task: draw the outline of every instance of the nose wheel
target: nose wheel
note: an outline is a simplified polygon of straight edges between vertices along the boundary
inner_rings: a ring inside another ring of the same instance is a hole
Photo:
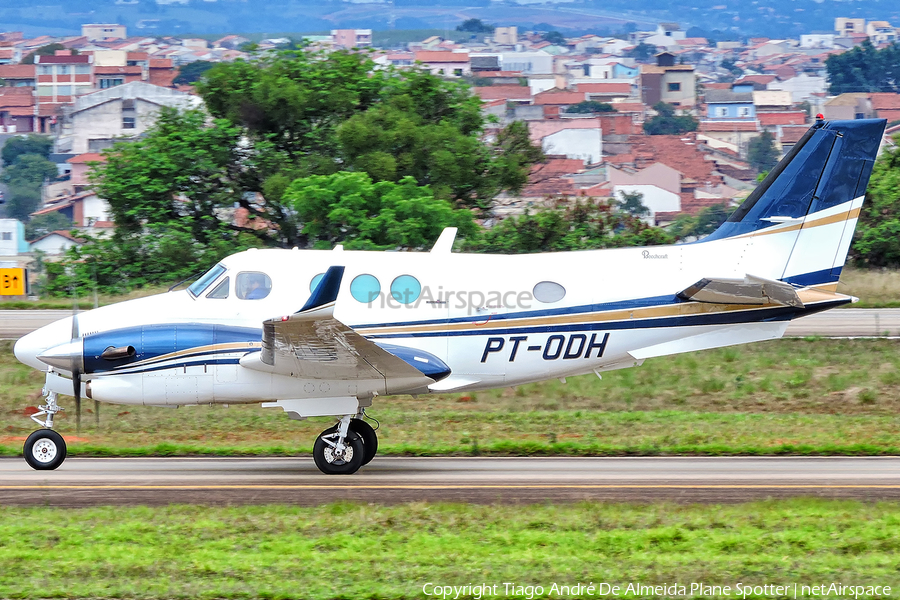
[[[67,454],[67,448],[63,437],[58,433],[49,429],[43,429],[33,432],[27,439],[23,448],[24,457],[28,465],[37,470],[53,470],[59,467],[65,459]]]
[[[32,420],[43,427],[29,435],[24,445],[23,454],[28,465],[37,470],[53,470],[59,467],[65,459],[67,454],[67,448],[63,437],[52,429],[54,416],[63,409],[57,404],[57,396],[55,392],[44,390],[47,395],[46,404],[39,407],[39,412],[31,416]],[[46,416],[44,420],[39,417]]]

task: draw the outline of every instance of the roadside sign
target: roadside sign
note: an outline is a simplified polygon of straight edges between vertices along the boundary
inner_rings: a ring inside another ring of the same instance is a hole
[[[26,270],[23,268],[0,268],[0,296],[22,296],[26,295]]]

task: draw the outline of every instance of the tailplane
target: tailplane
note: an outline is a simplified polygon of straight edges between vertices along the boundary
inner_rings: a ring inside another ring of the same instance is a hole
[[[778,270],[782,281],[803,287],[836,284],[845,261],[886,124],[885,119],[819,122],[806,133],[722,226],[703,241],[739,237],[753,237],[756,243],[772,244],[779,261]]]

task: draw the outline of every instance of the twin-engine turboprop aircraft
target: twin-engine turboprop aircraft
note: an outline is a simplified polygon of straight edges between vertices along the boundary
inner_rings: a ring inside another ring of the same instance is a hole
[[[475,255],[451,253],[455,230],[445,230],[430,253],[383,253],[334,250],[252,250],[227,257],[185,290],[105,306],[50,324],[17,341],[14,352],[20,361],[46,372],[46,403],[33,418],[43,427],[29,436],[24,447],[25,460],[35,469],[56,469],[66,457],[65,441],[52,428],[61,393],[117,404],[174,405],[251,402],[282,409],[292,417],[337,416],[337,424],[319,434],[314,447],[315,464],[326,474],[351,474],[372,459],[378,447],[375,433],[363,418],[377,396],[477,390],[635,366],[648,358],[781,337],[791,320],[855,300],[835,292],[885,126],[884,120],[817,122],[719,230],[697,244],[526,255]]]

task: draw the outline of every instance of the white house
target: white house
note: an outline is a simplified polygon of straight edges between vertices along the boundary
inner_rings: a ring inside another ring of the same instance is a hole
[[[30,243],[30,252],[40,251],[48,255],[56,255],[63,254],[65,251],[74,246],[80,246],[82,242],[73,237],[68,231],[54,231],[38,238],[34,240]]]
[[[650,224],[655,223],[655,214],[661,212],[681,212],[681,200],[680,195],[673,192],[654,185],[617,185],[613,187],[613,193],[616,198],[621,200],[624,194],[629,194],[638,193],[642,195],[641,201],[643,205],[649,209],[650,214],[641,218]]]
[[[602,136],[600,128],[591,129],[565,129],[545,136],[542,141],[542,148],[546,154],[564,155],[568,158],[582,160],[587,164],[600,163],[602,155]]]

